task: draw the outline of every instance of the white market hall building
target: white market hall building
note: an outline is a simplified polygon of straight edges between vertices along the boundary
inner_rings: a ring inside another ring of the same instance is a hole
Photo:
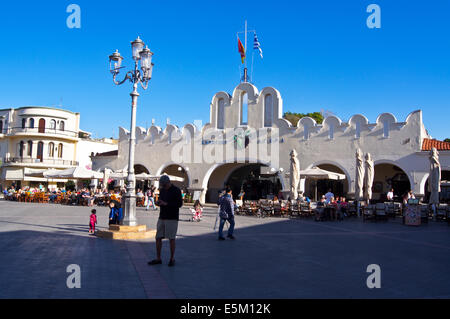
[[[226,91],[215,94],[210,105],[210,123],[200,127],[190,123],[181,128],[168,123],[165,128],[153,125],[147,130],[138,126],[136,135],[135,170],[137,174],[143,172],[157,175],[165,173],[186,178],[182,186],[191,193],[198,193],[202,202],[216,202],[218,191],[229,185],[233,188],[233,193],[236,197],[241,190],[245,190],[245,199],[256,199],[277,195],[280,191],[286,195],[289,191],[290,151],[297,150],[301,170],[316,167],[344,174],[347,179],[339,181],[317,181],[318,195],[324,194],[330,187],[337,196],[353,197],[355,190],[355,154],[358,147],[365,153],[370,153],[374,161],[375,173],[372,198],[381,200],[392,186],[397,197],[410,190],[420,197],[427,196],[426,186],[429,173],[429,151],[433,146],[439,150],[442,170],[442,179],[450,180],[450,143],[433,140],[426,131],[422,119],[423,114],[421,110],[412,111],[403,122],[390,113],[382,113],[372,124],[364,115],[356,114],[345,121],[335,116],[326,117],[321,125],[311,118],[302,118],[295,127],[283,117],[283,101],[280,94],[275,88],[267,87],[260,91],[251,83],[240,83],[230,96]],[[269,159],[252,155],[244,142],[245,156],[237,157],[233,161],[225,160],[208,161],[182,160],[173,155],[180,149],[180,142],[194,153],[209,153],[211,145],[220,145],[224,148],[231,145],[237,150],[237,135],[226,137],[224,142],[217,137],[228,129],[240,129],[245,131],[249,128],[257,129],[266,128],[269,136],[257,136],[257,144],[271,149]],[[127,171],[129,131],[119,127],[119,146],[117,152],[99,153],[93,157],[93,170],[102,170],[106,168],[116,171]],[[313,198],[316,181],[307,179],[300,182],[300,189]],[[279,145],[274,154],[269,144]],[[279,132],[274,138],[270,135],[275,131]]]

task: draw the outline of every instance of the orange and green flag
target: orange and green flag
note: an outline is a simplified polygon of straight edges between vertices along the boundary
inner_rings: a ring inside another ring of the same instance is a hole
[[[241,56],[242,62],[243,65],[246,57],[245,50],[245,49],[242,43],[238,37],[238,49]]]

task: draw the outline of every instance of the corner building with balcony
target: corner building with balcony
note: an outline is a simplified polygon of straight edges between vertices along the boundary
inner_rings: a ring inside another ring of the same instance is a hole
[[[84,164],[91,159],[79,158],[86,155],[85,146],[92,147],[92,152],[100,150],[110,151],[118,148],[114,143],[97,143],[90,140],[89,133],[80,130],[80,113],[76,113],[66,110],[56,108],[28,106],[18,108],[0,109],[0,185],[4,188],[13,184],[18,187],[29,186],[37,187],[41,184],[45,187],[51,188],[62,187],[67,180],[50,180],[40,177],[28,176],[33,172],[49,169],[66,169],[75,166],[79,166],[80,162]]]

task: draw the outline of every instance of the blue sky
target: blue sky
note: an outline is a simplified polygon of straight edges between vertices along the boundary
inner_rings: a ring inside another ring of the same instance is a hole
[[[391,112],[402,122],[411,111],[422,108],[426,127],[432,136],[439,139],[450,138],[449,122],[450,80],[450,25],[448,21],[450,1],[438,0],[432,2],[391,0],[387,1],[282,1],[141,1],[137,2],[115,1],[21,1],[2,3],[0,14],[1,49],[0,108],[17,107],[29,105],[58,106],[81,113],[81,128],[93,133],[95,137],[117,137],[119,125],[129,129],[131,84],[115,86],[108,71],[108,56],[117,48],[125,58],[124,65],[132,67],[130,42],[139,35],[155,53],[153,77],[148,91],[140,90],[137,125],[149,126],[153,117],[157,125],[164,126],[167,118],[174,124],[182,126],[195,120],[209,121],[209,103],[217,91],[231,92],[239,82],[240,57],[237,51],[236,32],[242,30],[246,18],[250,29],[256,29],[264,54],[264,60],[255,58],[253,83],[260,89],[270,85],[280,90],[284,103],[284,111],[307,112],[330,110],[346,121],[352,114],[363,113],[372,123],[381,112]],[[366,26],[367,6],[376,2],[381,8],[381,29],[370,29]],[[81,29],[68,29],[66,7],[73,2],[81,7]]]

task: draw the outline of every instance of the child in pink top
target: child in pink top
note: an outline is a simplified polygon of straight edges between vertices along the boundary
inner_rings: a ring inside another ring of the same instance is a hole
[[[95,226],[97,222],[96,211],[96,209],[92,209],[91,212],[89,226],[89,233],[95,234]]]

